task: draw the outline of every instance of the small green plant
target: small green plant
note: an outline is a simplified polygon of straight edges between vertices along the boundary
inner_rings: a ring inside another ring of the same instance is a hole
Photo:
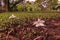
[[[24,9],[24,8],[22,4],[17,4],[17,10],[19,11],[23,11]]]

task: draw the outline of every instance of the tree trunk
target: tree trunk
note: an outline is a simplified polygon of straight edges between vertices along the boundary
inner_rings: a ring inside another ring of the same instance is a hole
[[[6,11],[9,11],[9,7],[10,9],[9,4],[9,0],[4,0],[5,8]]]

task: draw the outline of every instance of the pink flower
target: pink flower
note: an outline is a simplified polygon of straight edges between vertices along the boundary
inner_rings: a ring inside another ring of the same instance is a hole
[[[17,18],[16,17],[13,13],[9,18],[9,19],[13,18]]]
[[[38,18],[39,19],[32,24],[35,25],[36,27],[43,26],[47,26],[43,23],[45,23],[45,21]]]

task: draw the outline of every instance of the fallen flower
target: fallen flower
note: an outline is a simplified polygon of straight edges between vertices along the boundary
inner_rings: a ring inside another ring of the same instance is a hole
[[[9,19],[13,18],[17,18],[16,17],[13,13],[9,18]]]
[[[38,18],[38,21],[36,21],[32,24],[35,25],[36,27],[43,26],[47,26],[43,23],[45,23],[45,21]]]

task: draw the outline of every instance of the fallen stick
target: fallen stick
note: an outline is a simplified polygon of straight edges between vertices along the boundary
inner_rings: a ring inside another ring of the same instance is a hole
[[[11,29],[8,33],[6,37],[6,40],[8,40],[9,34],[15,29]]]
[[[36,40],[44,36],[39,36],[34,39],[35,40]]]

